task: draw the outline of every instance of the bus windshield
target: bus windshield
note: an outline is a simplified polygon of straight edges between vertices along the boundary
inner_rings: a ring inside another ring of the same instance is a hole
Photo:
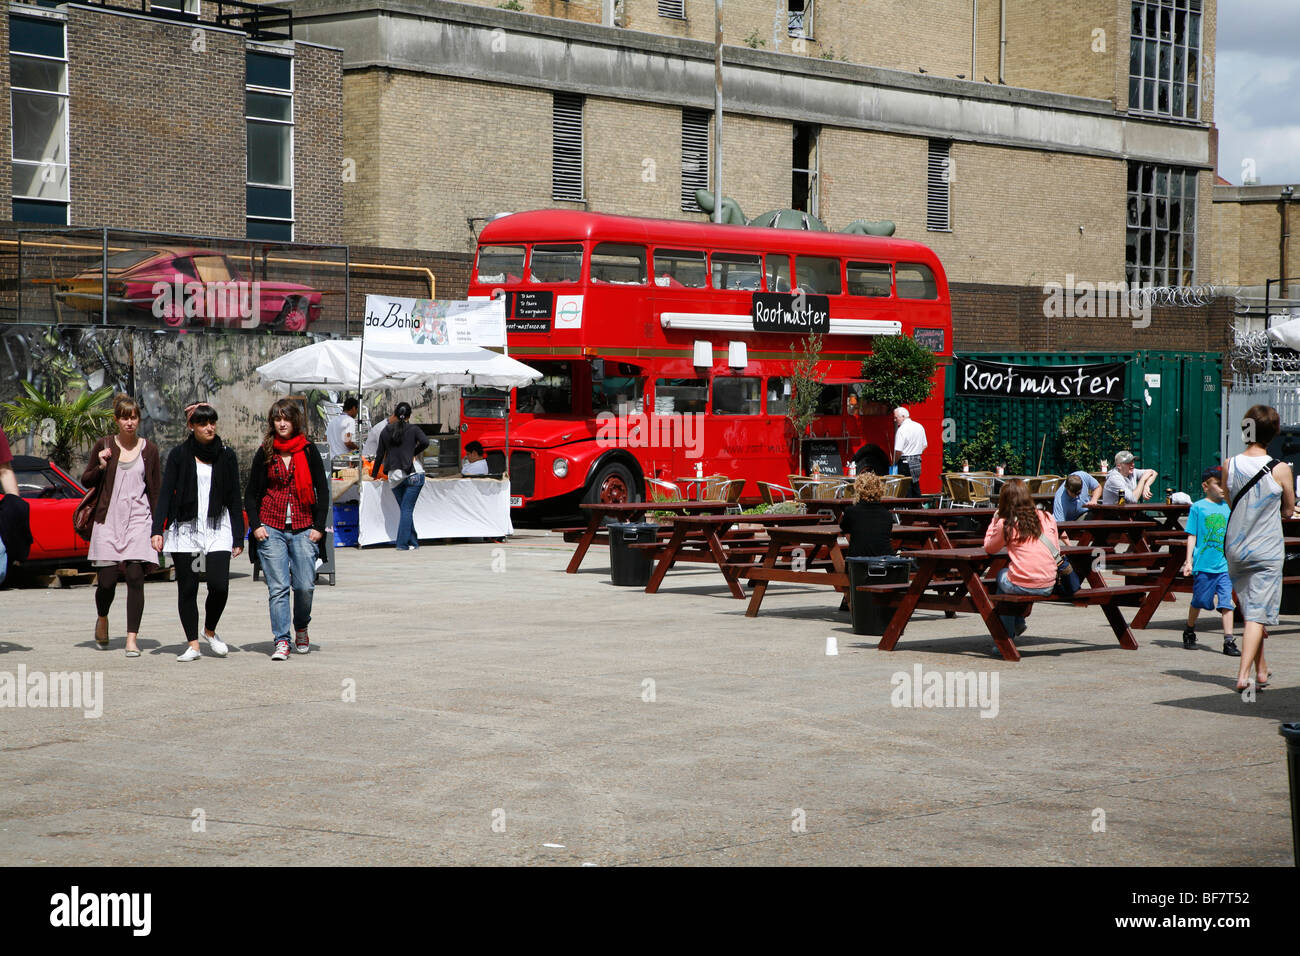
[[[467,388],[462,391],[464,416],[468,418],[505,418],[508,396],[508,390],[493,388]]]
[[[537,382],[517,389],[516,408],[519,413],[543,415],[569,415],[574,413],[572,365],[569,361],[536,361],[529,364],[544,374]]]

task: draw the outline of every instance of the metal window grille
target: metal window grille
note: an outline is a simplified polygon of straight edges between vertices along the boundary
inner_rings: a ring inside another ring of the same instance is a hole
[[[928,145],[926,227],[928,231],[951,231],[950,208],[950,190],[949,159],[950,143],[944,141],[930,140]]]
[[[710,153],[709,124],[710,114],[704,110],[686,109],[682,111],[682,160],[681,207],[682,211],[703,212],[695,198],[696,190],[709,188]]]
[[[1141,163],[1129,163],[1126,245],[1126,278],[1130,286],[1195,286],[1196,206],[1196,170]]]
[[[1199,115],[1199,91],[1201,87],[1202,0],[1134,0],[1131,5],[1129,104],[1131,110],[1195,120]]]
[[[579,94],[555,93],[553,100],[553,145],[552,190],[553,200],[584,201],[583,151],[583,99]]]
[[[658,0],[658,13],[660,17],[679,19],[685,19],[685,12],[684,8],[685,0]]]

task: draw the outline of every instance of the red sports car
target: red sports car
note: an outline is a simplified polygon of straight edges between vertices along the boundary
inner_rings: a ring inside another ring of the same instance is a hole
[[[28,502],[33,543],[25,565],[46,561],[58,561],[65,564],[85,562],[89,545],[73,531],[73,513],[87,490],[52,462],[34,456],[15,456],[12,463],[21,496]]]
[[[301,331],[320,318],[323,292],[301,284],[252,280],[234,264],[233,257],[214,249],[166,247],[115,252],[105,260],[109,312],[147,312],[172,327],[200,325],[234,328],[280,327],[287,331]],[[101,312],[105,277],[104,270],[96,266],[67,279],[30,280],[54,284],[56,298],[71,308],[92,313]]]

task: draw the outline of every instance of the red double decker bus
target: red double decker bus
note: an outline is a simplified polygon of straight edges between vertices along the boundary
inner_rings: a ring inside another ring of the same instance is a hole
[[[462,442],[481,441],[493,472],[504,468],[507,414],[513,506],[529,511],[570,512],[582,501],[648,500],[646,476],[666,478],[717,473],[746,480],[744,497],[755,500],[758,480],[784,485],[816,455],[823,472],[833,471],[864,446],[877,445],[882,468],[893,456],[893,410],[860,405],[861,364],[877,335],[913,335],[942,357],[951,357],[951,313],[946,277],[934,252],[919,243],[878,237],[626,217],[551,209],[510,215],[488,223],[480,233],[469,297],[506,296],[509,354],[543,372],[542,380],[513,394],[487,388],[462,392]],[[787,416],[794,345],[801,346],[809,332],[824,332],[821,366],[826,378],[817,419],[804,436],[796,436]],[[951,358],[941,358],[930,399],[909,409],[930,437],[923,459],[923,491],[936,490],[940,482],[944,368]]]

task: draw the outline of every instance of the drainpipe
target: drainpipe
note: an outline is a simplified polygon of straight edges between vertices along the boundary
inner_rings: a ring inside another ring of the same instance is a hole
[[[972,82],[976,81],[977,22],[978,8],[978,0],[972,0],[972,20],[971,43],[971,62],[969,76]]]
[[[1005,82],[1005,62],[1006,28],[1005,22],[1006,16],[1006,0],[1001,0],[999,18],[999,30],[1000,34],[999,49],[999,56],[998,79],[1000,84]]]
[[[1288,210],[1294,191],[1293,186],[1283,186],[1280,192],[1280,214],[1279,272],[1280,280],[1280,298],[1289,299],[1290,297],[1286,283],[1287,259],[1289,232],[1289,223]]]

